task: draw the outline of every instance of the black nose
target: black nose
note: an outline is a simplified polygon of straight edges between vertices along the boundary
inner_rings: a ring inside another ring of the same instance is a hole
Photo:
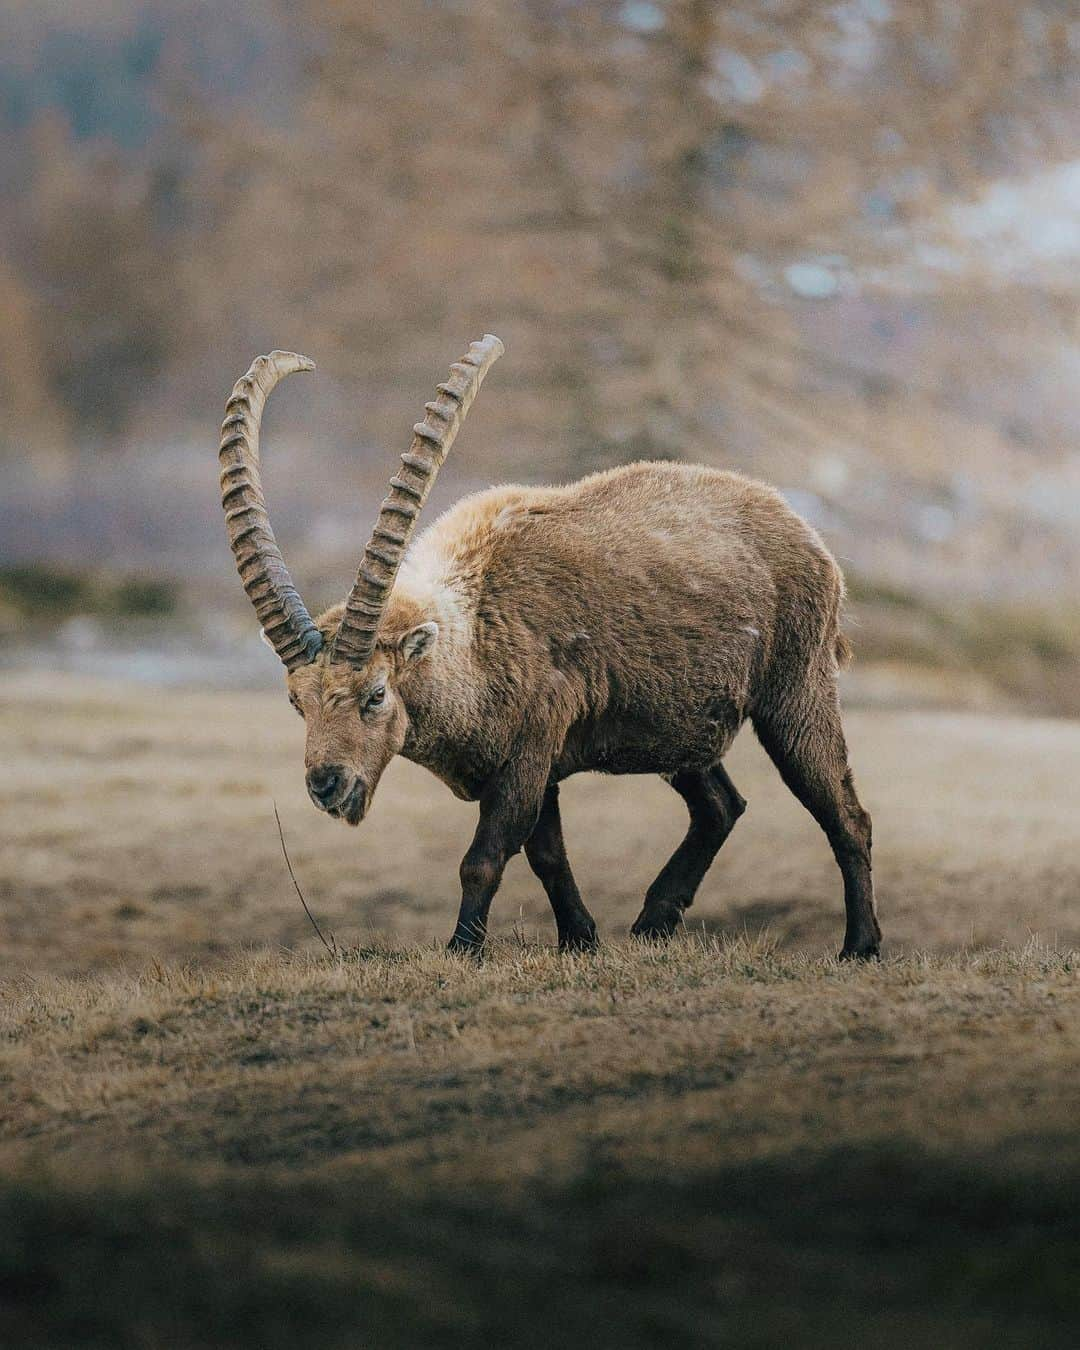
[[[306,776],[307,785],[310,793],[322,802],[331,801],[339,792],[344,780],[344,770],[337,766],[318,766],[309,770]]]

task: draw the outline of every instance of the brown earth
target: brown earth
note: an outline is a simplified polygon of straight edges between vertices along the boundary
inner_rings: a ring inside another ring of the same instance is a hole
[[[475,807],[458,801],[428,773],[400,760],[386,773],[367,821],[355,831],[319,815],[307,801],[302,778],[302,727],[282,695],[189,693],[114,686],[51,676],[7,676],[0,725],[6,769],[0,849],[0,929],[5,970],[72,974],[155,960],[221,959],[240,946],[307,946],[313,938],[284,868],[271,805],[277,800],[298,878],[317,916],[347,946],[375,935],[411,944],[445,940],[457,914],[457,867],[475,824]],[[879,905],[890,951],[950,952],[971,945],[1022,944],[1031,936],[1080,947],[1080,844],[1071,784],[1080,779],[1080,723],[985,714],[864,709],[846,715],[859,789],[874,818]],[[726,763],[749,806],[687,916],[690,929],[718,935],[767,932],[785,950],[818,954],[838,948],[843,926],[839,876],[819,830],[786,790],[748,729]],[[649,883],[686,829],[683,803],[660,779],[588,776],[563,786],[563,811],[571,859],[604,938],[625,935]],[[512,863],[492,913],[496,936],[521,927],[529,940],[554,941],[553,924],[539,886],[520,857]]]

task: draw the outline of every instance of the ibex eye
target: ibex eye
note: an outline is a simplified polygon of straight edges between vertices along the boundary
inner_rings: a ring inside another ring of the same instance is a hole
[[[371,707],[377,706],[385,701],[385,685],[372,690],[366,702],[366,706]]]

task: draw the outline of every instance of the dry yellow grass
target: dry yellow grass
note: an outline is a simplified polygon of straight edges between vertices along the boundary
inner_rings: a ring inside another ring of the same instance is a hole
[[[1076,1204],[1080,1196],[1080,957],[1041,947],[934,958],[913,955],[863,969],[776,951],[763,941],[690,938],[658,952],[611,944],[597,957],[560,958],[550,947],[499,943],[480,968],[433,948],[351,950],[338,960],[265,953],[211,968],[158,967],[138,975],[14,980],[4,991],[0,1062],[5,1104],[0,1115],[0,1288],[9,1294],[0,1321],[12,1344],[393,1345],[549,1344],[553,1316],[569,1344],[770,1345],[794,1333],[801,1344],[1067,1345],[1078,1309]]]
[[[1076,1121],[1080,1082],[1069,1070],[1080,1047],[1080,955],[1039,946],[941,958],[914,955],[859,970],[825,959],[781,955],[768,942],[690,937],[665,950],[610,944],[598,957],[564,958],[548,947],[503,943],[479,967],[432,948],[367,948],[343,953],[339,960],[267,953],[238,959],[216,970],[175,967],[79,980],[17,978],[4,987],[2,1071],[10,1092],[0,1125],[7,1160],[38,1154],[45,1140],[54,1158],[88,1150],[167,1151],[191,1160],[346,1167],[425,1165],[467,1176],[526,1179],[559,1169],[596,1135],[646,1165],[659,1165],[677,1144],[681,1167],[711,1165],[724,1145],[744,1159],[794,1147],[821,1147],[835,1136],[926,1141],[930,1124],[938,1145],[994,1144],[1036,1119],[1041,1132]],[[463,1123],[487,1117],[493,1134],[478,1159],[472,1129],[441,1128],[441,1118]],[[288,1110],[290,1129],[279,1134],[281,1109]]]
[[[752,744],[740,745],[732,773],[752,804],[705,886],[696,927],[666,949],[641,949],[618,937],[683,825],[677,800],[659,783],[586,780],[566,792],[571,853],[608,940],[598,957],[559,957],[534,882],[521,867],[499,903],[500,935],[481,967],[445,955],[456,861],[473,813],[404,765],[387,778],[367,827],[351,833],[302,807],[298,767],[300,727],[281,699],[137,692],[44,681],[8,685],[2,724],[8,759],[3,856],[7,942],[0,1011],[0,1342],[14,1345],[203,1346],[740,1345],[1070,1345],[1080,1307],[1080,959],[1077,955],[1075,820],[1061,789],[1080,770],[1080,730],[1067,723],[869,712],[849,718],[855,759],[876,821],[884,917],[894,954],[877,968],[840,967],[833,959],[841,908],[831,860]],[[277,795],[308,898],[344,944],[336,961],[315,944],[281,866],[269,795]]]

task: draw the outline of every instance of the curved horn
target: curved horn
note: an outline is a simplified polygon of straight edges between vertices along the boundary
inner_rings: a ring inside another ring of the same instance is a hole
[[[403,469],[391,480],[389,493],[381,505],[379,517],[366,548],[333,647],[331,659],[358,667],[365,665],[374,651],[378,625],[422,508],[442,464],[488,370],[504,352],[503,342],[489,333],[471,345],[467,354],[451,367],[450,380],[437,386],[438,397],[425,405],[427,416],[414,427],[414,437],[409,452],[401,456]]]
[[[275,351],[259,357],[235,385],[226,406],[220,450],[222,500],[229,540],[244,588],[253,603],[266,637],[288,670],[312,662],[322,646],[322,637],[293,585],[271,527],[261,483],[259,460],[259,434],[262,415],[267,397],[281,379],[292,372],[315,370],[314,361],[292,352]]]

